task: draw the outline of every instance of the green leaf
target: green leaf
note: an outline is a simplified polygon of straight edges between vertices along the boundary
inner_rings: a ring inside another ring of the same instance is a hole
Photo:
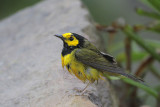
[[[125,26],[123,30],[122,30],[126,35],[127,36],[131,38],[133,40],[141,47],[149,53],[151,54],[149,55],[151,55],[157,60],[160,62],[160,55],[158,54],[157,53],[154,47],[153,47],[146,43],[147,42],[143,40],[138,34],[134,32],[132,28],[129,26]]]
[[[103,76],[111,80],[119,80],[122,79],[118,76],[111,76],[105,73],[104,72]]]
[[[160,71],[156,69],[153,65],[150,65],[149,68],[151,72],[152,74],[153,72],[153,75],[159,79],[160,79]]]
[[[160,12],[160,0],[147,0],[154,8]]]
[[[156,91],[152,88],[148,86],[142,84],[138,82],[135,82],[135,81],[128,78],[122,78],[122,80],[126,83],[130,84],[139,88],[143,90],[149,94],[156,98],[159,98],[159,96],[157,92],[158,91]]]
[[[151,27],[148,27],[147,30],[153,31],[159,33],[160,33],[160,23],[157,24]]]
[[[148,0],[139,0],[145,4],[150,5],[151,5],[149,1],[148,3]]]
[[[142,2],[152,8],[158,11],[160,11],[160,1],[158,0],[139,0]]]
[[[155,12],[148,12],[143,10],[139,8],[137,9],[136,10],[137,14],[144,16],[151,17],[149,18],[154,18],[160,20],[160,14],[159,14]]]
[[[135,61],[141,60],[145,58],[148,54],[145,52],[132,52],[132,60]]]
[[[156,89],[159,93],[160,91],[160,85],[159,85],[155,87],[155,91]]]
[[[142,2],[147,5],[153,9],[158,10],[154,7],[156,6],[151,5],[153,4],[148,1],[150,0],[139,0]]]
[[[114,80],[120,80],[120,78],[115,76],[108,76],[109,79]]]

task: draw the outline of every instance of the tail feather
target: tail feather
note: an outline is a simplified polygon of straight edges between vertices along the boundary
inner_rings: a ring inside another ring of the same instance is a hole
[[[124,73],[122,74],[120,74],[135,81],[147,86],[145,82],[144,83],[144,79],[143,81],[142,79],[130,74]]]
[[[138,82],[143,82],[145,81],[135,76],[130,74],[125,73],[123,74],[122,75],[131,79]]]

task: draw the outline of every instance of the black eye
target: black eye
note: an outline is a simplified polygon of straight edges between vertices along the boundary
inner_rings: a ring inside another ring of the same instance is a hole
[[[72,41],[75,39],[72,37],[70,37],[69,40]]]

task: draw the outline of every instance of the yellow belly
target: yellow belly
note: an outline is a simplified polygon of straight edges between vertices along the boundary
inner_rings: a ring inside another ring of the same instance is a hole
[[[63,56],[61,57],[62,61],[62,65],[63,67],[66,66],[66,67],[71,74],[73,74],[79,79],[84,82],[86,82],[86,80],[90,80],[88,81],[93,82],[96,80],[98,80],[99,77],[100,79],[101,74],[102,73],[100,73],[95,69],[91,67],[87,66],[76,60],[75,55],[74,55],[76,50],[75,50],[70,53],[72,54],[65,55],[63,58]]]

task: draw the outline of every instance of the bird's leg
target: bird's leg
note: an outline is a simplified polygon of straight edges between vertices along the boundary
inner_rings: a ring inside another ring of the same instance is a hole
[[[86,90],[86,89],[91,83],[89,82],[83,90],[80,91],[83,92]]]
[[[96,84],[97,86],[98,84],[98,79]]]
[[[85,88],[81,90],[77,89],[73,89],[80,93],[82,94],[80,95],[83,95],[86,89],[91,83],[90,81],[85,87]]]

